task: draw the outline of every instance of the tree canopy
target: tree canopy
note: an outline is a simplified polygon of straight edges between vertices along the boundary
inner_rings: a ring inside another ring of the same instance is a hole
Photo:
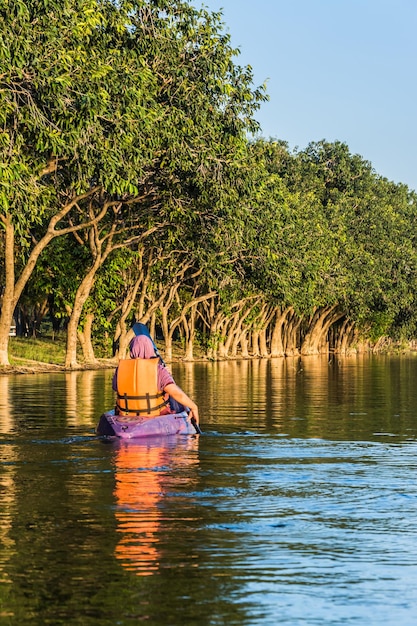
[[[416,253],[415,230],[416,194],[404,185],[395,184],[378,175],[369,162],[340,142],[314,141],[304,150],[290,151],[284,141],[262,139],[254,114],[266,96],[265,88],[253,86],[252,68],[239,66],[220,14],[194,8],[185,0],[141,0],[116,3],[110,0],[17,0],[0,7],[0,154],[0,273],[1,277],[0,364],[8,364],[8,334],[13,314],[19,312],[23,330],[36,332],[42,315],[67,322],[67,367],[77,367],[77,339],[87,361],[95,358],[94,350],[123,350],[131,317],[144,320],[162,331],[169,354],[174,337],[182,337],[186,356],[191,359],[196,341],[210,357],[315,353],[329,348],[343,352],[362,343],[374,344],[383,336],[411,339],[416,331],[415,285]]]

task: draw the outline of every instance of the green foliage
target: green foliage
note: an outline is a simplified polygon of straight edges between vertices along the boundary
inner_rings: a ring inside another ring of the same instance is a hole
[[[95,311],[95,334],[114,332],[118,314],[141,270],[150,277],[144,298],[149,307],[167,286],[179,283],[169,316],[178,316],[191,299],[216,290],[219,310],[229,316],[240,299],[251,298],[277,306],[292,306],[299,315],[309,315],[317,308],[336,305],[374,340],[383,334],[411,334],[417,329],[415,304],[416,278],[416,194],[379,176],[368,162],[340,142],[317,142],[291,154],[285,142],[247,139],[259,130],[253,116],[266,97],[264,86],[254,87],[252,69],[236,64],[238,51],[232,48],[220,14],[196,9],[184,0],[27,0],[17,0],[0,5],[0,225],[11,217],[16,232],[15,269],[20,276],[35,245],[47,232],[49,220],[72,200],[79,198],[57,225],[57,231],[80,226],[96,217],[97,221],[74,235],[56,237],[39,258],[21,301],[41,302],[47,293],[54,317],[67,316],[78,286],[111,240],[111,251],[98,271],[84,311]],[[0,230],[0,277],[5,276],[4,230]],[[251,322],[259,311],[253,308]]]

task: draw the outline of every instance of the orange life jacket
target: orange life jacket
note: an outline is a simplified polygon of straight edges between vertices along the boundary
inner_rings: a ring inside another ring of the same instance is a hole
[[[163,400],[164,395],[163,391],[158,390],[157,377],[159,359],[137,359],[123,359],[119,362],[117,374],[117,408],[120,415],[142,415],[151,416],[160,415],[162,408],[168,403]]]

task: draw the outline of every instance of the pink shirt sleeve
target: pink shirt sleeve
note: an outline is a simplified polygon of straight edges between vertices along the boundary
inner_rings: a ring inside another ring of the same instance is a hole
[[[160,364],[158,366],[158,388],[163,391],[165,387],[169,384],[175,383],[175,381],[171,373],[167,368]]]

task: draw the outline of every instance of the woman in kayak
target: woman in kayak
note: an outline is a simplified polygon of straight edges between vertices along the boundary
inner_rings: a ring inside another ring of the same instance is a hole
[[[189,417],[199,423],[199,413],[197,404],[176,384],[170,371],[163,365],[155,354],[155,348],[150,338],[145,335],[139,335],[134,337],[130,343],[130,360],[123,360],[123,370],[127,372],[129,378],[126,382],[126,373],[120,381],[120,362],[113,377],[113,389],[118,393],[118,399],[116,410],[127,414],[132,413],[142,412],[142,408],[138,409],[135,401],[129,403],[133,408],[129,409],[123,398],[143,398],[147,395],[152,399],[158,399],[163,402],[153,405],[149,404],[149,410],[144,412],[152,416],[156,414],[162,415],[173,412],[179,412],[184,409],[178,410],[172,399],[182,405],[189,408]],[[151,372],[138,374],[134,362],[128,363],[137,359],[150,360],[158,359],[156,366],[149,364]],[[155,386],[154,370],[156,370],[156,378],[157,394],[150,394],[151,388]],[[169,401],[171,405],[171,411],[167,406]]]

